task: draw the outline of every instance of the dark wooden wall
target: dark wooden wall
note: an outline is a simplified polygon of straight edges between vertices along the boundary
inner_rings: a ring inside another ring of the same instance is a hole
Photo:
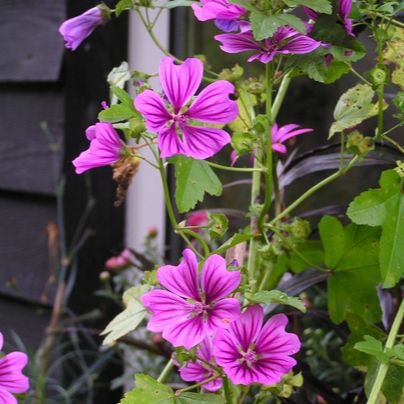
[[[117,209],[112,206],[115,191],[110,168],[104,168],[79,176],[74,173],[71,160],[87,147],[85,128],[96,121],[101,101],[109,99],[106,78],[109,71],[126,59],[127,35],[127,20],[124,16],[99,28],[75,52],[65,51],[58,28],[65,19],[77,15],[94,6],[98,2],[87,0],[0,0],[0,123],[0,258],[0,331],[4,333],[11,346],[10,331],[16,331],[23,341],[31,350],[36,348],[42,340],[55,294],[56,284],[51,281],[60,267],[56,254],[58,250],[58,234],[63,236],[65,247],[69,248],[86,205],[91,198],[95,203],[83,229],[92,233],[79,251],[76,283],[69,300],[69,308],[79,315],[98,307],[108,316],[110,310],[104,301],[95,298],[94,292],[99,286],[99,274],[107,257],[123,248],[123,208]],[[110,397],[104,390],[101,397],[97,397],[97,403],[118,402],[119,393]],[[108,319],[92,325],[101,328]],[[107,375],[103,378],[107,381],[115,376]]]

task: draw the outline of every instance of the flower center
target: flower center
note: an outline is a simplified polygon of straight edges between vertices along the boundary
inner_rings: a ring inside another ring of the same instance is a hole
[[[200,302],[198,302],[194,304],[193,310],[193,314],[196,316],[203,314],[203,315],[207,313],[208,307],[209,306],[205,304]]]
[[[249,368],[252,368],[253,366],[258,360],[257,354],[253,350],[249,349],[248,348],[247,352],[240,350],[241,357],[239,360],[240,364],[241,363],[245,362]]]
[[[187,120],[187,118],[183,113],[179,113],[175,114],[173,112],[172,116],[172,120],[176,127],[180,127],[185,124],[186,124]]]

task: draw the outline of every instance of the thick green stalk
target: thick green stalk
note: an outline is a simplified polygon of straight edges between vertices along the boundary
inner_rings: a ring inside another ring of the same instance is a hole
[[[255,172],[263,172],[265,171],[261,168],[254,167],[252,168],[243,168],[227,166],[222,165],[208,161],[206,161],[208,165],[214,168],[227,171],[240,172],[248,173]]]
[[[165,367],[158,378],[157,381],[161,383],[165,383],[164,382],[167,378],[171,372],[174,366],[173,358],[172,360],[171,358],[167,363]]]
[[[376,376],[368,399],[367,404],[375,404],[377,401],[380,390],[381,391],[383,384],[385,378],[389,367],[389,363],[381,363],[378,368]],[[394,345],[396,338],[400,328],[403,321],[404,313],[404,300],[402,300],[398,311],[396,315],[388,336],[385,346],[385,351],[392,349]]]
[[[266,114],[269,119],[270,124],[267,132],[266,147],[266,171],[265,192],[264,203],[260,214],[258,218],[258,227],[261,233],[264,231],[263,226],[265,217],[270,207],[272,200],[273,169],[272,135],[272,128],[273,124],[272,117],[272,89],[273,73],[272,64],[268,63],[266,66]]]
[[[303,202],[312,195],[320,189],[332,182],[344,174],[358,161],[359,157],[355,155],[352,159],[347,166],[339,170],[313,186],[302,195],[284,210],[272,220],[269,224],[273,225],[280,220],[286,216]]]

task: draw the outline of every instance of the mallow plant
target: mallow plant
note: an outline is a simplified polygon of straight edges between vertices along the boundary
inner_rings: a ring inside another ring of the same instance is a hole
[[[145,323],[149,334],[164,340],[172,355],[156,379],[146,374],[135,374],[135,389],[126,392],[120,403],[260,403],[284,400],[306,383],[299,373],[309,351],[301,349],[305,333],[301,326],[310,315],[311,306],[301,293],[315,285],[322,290],[326,287],[327,309],[325,317],[345,334],[343,354],[344,365],[358,369],[359,381],[350,394],[352,402],[403,402],[404,352],[401,327],[404,311],[401,288],[404,269],[404,163],[399,160],[404,151],[399,138],[404,112],[404,24],[400,19],[402,4],[397,1],[357,0],[173,0],[164,4],[150,0],[119,0],[112,10],[103,4],[63,23],[60,29],[68,48],[75,51],[94,29],[129,10],[137,14],[163,55],[158,72],[160,87],[153,87],[148,81],[153,72],[133,72],[126,62],[111,72],[109,81],[112,97],[86,132],[89,146],[72,162],[78,174],[109,164],[118,183],[118,198],[122,201],[125,189],[142,165],[149,164],[160,172],[169,222],[186,246],[178,262],[149,269],[140,282],[127,289],[124,296],[125,309],[104,329],[105,343],[109,346]],[[297,147],[303,138],[320,136],[292,117],[290,122],[279,121],[278,112],[289,107],[283,102],[296,77],[305,76],[326,86],[349,74],[357,83],[338,97],[328,134],[329,146],[303,155]],[[215,73],[205,58],[188,55],[183,61],[162,46],[153,33],[163,10],[189,6],[194,18],[206,24],[215,24],[216,34],[211,37],[225,61],[228,54],[238,55],[239,64]],[[360,193],[342,213],[326,207],[295,216],[298,207],[311,205],[322,188],[331,189],[338,178],[349,178],[352,168],[360,166],[379,173],[380,185]],[[230,171],[248,183],[250,205],[245,213],[249,224],[236,230],[225,210],[192,211],[207,193],[219,198],[223,191],[221,171]],[[321,179],[287,202],[283,196],[295,179],[318,171]],[[355,63],[372,51],[374,67],[364,72]],[[248,77],[241,66],[251,63],[262,72],[258,77]],[[167,167],[172,165],[175,172],[175,190],[168,187]],[[217,153],[226,154],[229,165],[218,164]],[[362,40],[368,38],[372,48],[365,50]],[[152,158],[143,156],[143,148],[150,148]],[[311,349],[312,364],[320,353]],[[325,402],[323,396],[314,397],[315,402]],[[151,19],[149,9],[158,10]],[[176,373],[177,384],[170,383]]]

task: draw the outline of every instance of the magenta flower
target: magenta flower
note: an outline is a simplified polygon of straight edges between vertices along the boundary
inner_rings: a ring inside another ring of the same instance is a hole
[[[21,372],[28,362],[28,358],[26,354],[22,352],[12,352],[0,358],[0,403],[7,404],[17,404],[17,399],[12,395],[15,394],[25,393],[29,388],[29,379]],[[0,332],[0,352],[3,346],[3,337]]]
[[[188,108],[185,107],[198,88],[201,82],[203,73],[203,65],[201,61],[195,58],[186,59],[182,65],[175,65],[173,59],[165,56],[160,65],[160,78],[163,91],[170,104],[169,110],[160,96],[154,91],[146,90],[135,98],[135,107],[145,117],[148,130],[158,134],[158,143],[161,153],[161,157],[170,157],[179,153],[197,159],[205,159],[212,156],[230,142],[230,135],[222,129],[195,125],[190,121],[197,121],[212,124],[226,124],[234,120],[238,114],[237,103],[229,99],[229,95],[234,93],[234,87],[230,82],[222,80],[217,81],[204,88]]]
[[[302,128],[296,124],[291,124],[285,125],[281,127],[278,127],[277,123],[274,123],[272,130],[272,149],[277,152],[283,154],[287,153],[287,149],[284,143],[289,139],[305,133],[312,132],[314,129],[306,128]]]
[[[162,332],[163,337],[176,347],[181,346],[190,349],[201,342],[206,337],[212,335],[217,329],[226,327],[240,315],[240,304],[238,299],[225,297],[237,288],[241,280],[241,276],[238,271],[232,272],[227,272],[225,260],[218,255],[211,255],[205,262],[200,277],[198,273],[198,263],[195,255],[192,250],[186,249],[183,253],[183,259],[178,266],[167,265],[159,268],[157,272],[158,282],[168,290],[155,289],[143,295],[142,300],[145,307],[151,311],[152,317],[148,324],[148,330],[158,333]]]
[[[279,314],[272,317],[263,325],[263,308],[256,305],[250,307],[240,316],[238,320],[231,324],[228,330],[219,330],[214,340],[214,355],[218,364],[222,367],[225,373],[234,384],[248,385],[252,383],[259,383],[265,385],[270,385],[278,383],[284,374],[288,373],[296,363],[295,359],[289,357],[300,350],[300,341],[296,335],[285,331],[288,320],[284,314]]]
[[[65,44],[66,48],[70,49],[74,51],[81,43],[85,39],[93,32],[96,27],[104,22],[103,12],[99,6],[90,9],[78,16],[67,20],[63,22],[59,29],[59,32],[63,37],[66,43]]]
[[[231,3],[227,0],[201,0],[202,6],[195,3],[191,5],[196,18],[200,21],[215,20],[215,23],[218,28],[226,32],[238,31],[239,23],[238,19],[246,12],[246,9],[240,6]]]
[[[215,372],[205,363],[199,360],[194,361],[196,362],[188,362],[184,367],[180,368],[179,372],[181,377],[184,381],[193,382],[201,382],[215,375]],[[208,337],[203,340],[200,345],[196,353],[197,357],[208,363],[215,364],[215,360],[212,351],[213,351],[212,342],[211,338]],[[212,392],[219,390],[222,386],[222,381],[220,377],[203,385],[203,389]]]
[[[323,44],[289,27],[280,27],[273,36],[258,42],[254,39],[253,34],[251,30],[245,30],[236,34],[220,34],[213,37],[222,44],[219,48],[228,53],[238,53],[252,51],[255,53],[248,59],[249,62],[257,60],[263,63],[268,63],[272,61],[277,54],[303,54],[311,52]]]
[[[350,11],[351,13],[352,4],[352,0],[338,0],[338,14],[341,19],[345,29],[348,35],[352,36],[356,36],[353,34],[352,27],[352,21],[349,17]],[[318,13],[307,7],[304,8],[306,13],[312,20],[316,20],[318,16]],[[311,26],[310,30],[311,28],[312,30],[312,24]]]
[[[89,148],[83,152],[72,162],[76,169],[76,173],[80,174],[90,169],[112,164],[121,159],[121,152],[124,147],[124,145],[111,123],[97,123],[87,128],[86,132],[86,136],[90,143]]]

